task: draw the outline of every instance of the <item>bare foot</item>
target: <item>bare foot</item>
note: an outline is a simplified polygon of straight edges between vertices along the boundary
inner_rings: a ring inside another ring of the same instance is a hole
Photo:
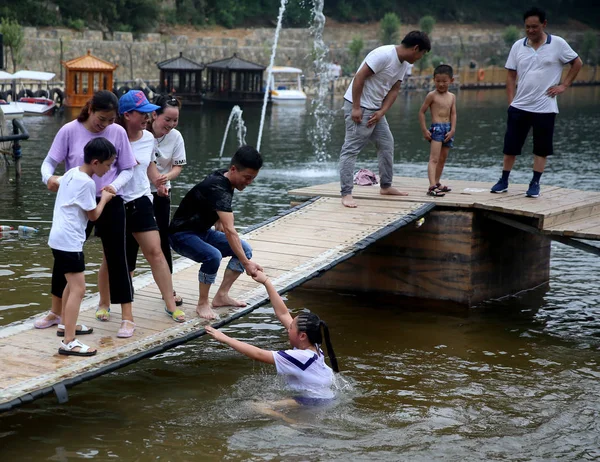
[[[410,195],[406,192],[402,192],[397,189],[393,187],[389,187],[387,188],[380,188],[380,194],[383,195],[390,195],[405,196]]]
[[[342,203],[345,207],[352,208],[356,208],[358,205],[351,195],[345,195],[347,196],[342,196]]]
[[[212,309],[209,303],[205,303],[207,304],[198,304],[196,308],[196,313],[197,313],[199,317],[210,320],[218,319],[218,314],[214,311]]]
[[[236,300],[232,298],[227,295],[221,296],[223,295],[216,294],[212,302],[212,306],[215,307],[229,306],[238,307],[243,307],[248,306],[246,302]]]

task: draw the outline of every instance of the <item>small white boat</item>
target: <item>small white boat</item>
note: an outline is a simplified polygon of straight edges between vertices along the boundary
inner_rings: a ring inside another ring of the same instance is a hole
[[[6,118],[20,117],[24,115],[24,109],[20,107],[17,103],[11,103],[4,100],[0,98],[0,109]]]
[[[301,80],[302,70],[298,68],[283,66],[273,66],[271,78],[269,83],[270,97],[273,102],[304,101],[308,98],[302,89]]]
[[[10,103],[3,99],[0,99],[0,109],[4,115],[4,116],[8,118],[19,117],[24,114],[24,110],[16,105],[16,103]],[[5,81],[13,79],[12,74],[4,71],[0,71],[0,81]]]
[[[0,108],[5,116],[9,116],[13,117],[23,115],[37,115],[52,114],[56,108],[56,103],[51,99],[41,96],[36,97],[27,95],[20,98],[15,102],[7,102],[0,99]],[[0,72],[0,80],[20,81],[13,95],[16,94],[19,86],[25,80],[31,81],[31,80],[48,82],[54,78],[54,73],[24,70],[11,74],[4,72]],[[33,94],[28,89],[29,95]]]
[[[56,107],[56,103],[52,100],[48,98],[42,97],[22,97],[15,103],[10,103],[15,105],[19,108],[23,110],[26,115],[39,115],[52,114]]]

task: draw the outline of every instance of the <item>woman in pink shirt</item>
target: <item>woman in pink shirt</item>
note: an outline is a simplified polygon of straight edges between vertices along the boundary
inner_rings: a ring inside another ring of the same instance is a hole
[[[102,177],[92,176],[96,186],[96,195],[99,200],[103,188],[116,195],[105,208],[103,213],[97,221],[89,223],[87,231],[88,237],[95,224],[96,234],[102,241],[104,256],[98,278],[100,297],[96,318],[102,321],[108,321],[110,314],[110,303],[121,304],[122,310],[122,322],[117,337],[130,337],[133,333],[133,316],[132,312],[133,288],[125,252],[125,210],[120,190],[131,179],[136,162],[125,130],[115,123],[118,111],[118,100],[112,92],[104,90],[95,93],[82,109],[77,119],[64,125],[57,134],[42,166],[42,177],[49,190],[55,192],[59,189],[60,177],[54,174],[56,167],[64,161],[65,171],[83,164],[83,147],[91,140],[98,137],[104,137],[116,147],[117,156],[109,171]],[[62,289],[58,286],[52,288],[52,308],[49,314],[35,322],[36,328],[46,328],[61,322]],[[91,333],[80,329],[76,335]]]

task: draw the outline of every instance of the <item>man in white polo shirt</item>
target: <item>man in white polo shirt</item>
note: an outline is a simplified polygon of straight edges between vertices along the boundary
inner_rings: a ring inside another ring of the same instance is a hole
[[[357,155],[370,140],[376,145],[380,178],[380,193],[390,195],[408,195],[392,187],[394,142],[385,114],[394,103],[407,69],[431,49],[430,41],[426,33],[419,31],[412,31],[405,36],[400,45],[390,45],[382,46],[370,52],[361,64],[344,96],[344,115],[346,128],[345,141],[340,154],[340,176],[342,205],[352,208],[358,206],[352,196],[354,168]]]
[[[540,195],[539,182],[545,166],[547,156],[553,154],[553,135],[555,119],[558,109],[556,96],[562,93],[572,84],[583,64],[580,58],[563,38],[544,32],[547,24],[545,11],[533,7],[524,14],[526,37],[517,41],[512,47],[505,66],[508,70],[507,79],[507,94],[509,103],[507,125],[504,143],[504,159],[502,177],[491,189],[491,193],[502,193],[508,191],[508,179],[516,158],[520,154],[529,131],[533,126],[533,152],[534,156],[533,177],[525,196],[536,198]],[[564,64],[570,64],[571,68],[562,83],[560,82]]]

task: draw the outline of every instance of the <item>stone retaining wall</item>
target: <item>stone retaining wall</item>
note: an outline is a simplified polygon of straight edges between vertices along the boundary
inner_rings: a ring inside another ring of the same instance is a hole
[[[181,52],[192,60],[205,63],[228,57],[235,53],[246,60],[268,65],[271,51],[274,29],[250,29],[244,39],[228,37],[226,31],[220,36],[192,38],[184,35],[165,35],[154,33],[136,35],[126,32],[115,32],[111,34],[91,30],[80,32],[67,29],[46,29],[26,28],[26,43],[20,68],[57,73],[57,80],[64,75],[60,61],[72,59],[84,54],[89,50],[95,55],[118,65],[115,78],[121,82],[138,78],[148,81],[158,80],[160,74],[155,63],[176,56]],[[432,38],[433,47],[432,54],[442,57],[453,65],[460,56],[462,66],[473,60],[483,65],[493,55],[501,65],[508,51],[503,41],[501,29],[494,30],[476,29],[458,34],[454,31],[442,29],[434,31]],[[307,29],[282,29],[276,59],[276,65],[292,65],[304,69],[310,78],[312,65],[311,54],[312,43]],[[336,60],[342,65],[350,61],[347,47],[354,34],[351,30],[325,29],[324,38],[331,51],[331,60]],[[583,36],[582,31],[556,31],[570,42],[576,50]],[[365,54],[380,44],[374,36],[363,36]],[[8,71],[12,71],[12,62],[8,59]]]

